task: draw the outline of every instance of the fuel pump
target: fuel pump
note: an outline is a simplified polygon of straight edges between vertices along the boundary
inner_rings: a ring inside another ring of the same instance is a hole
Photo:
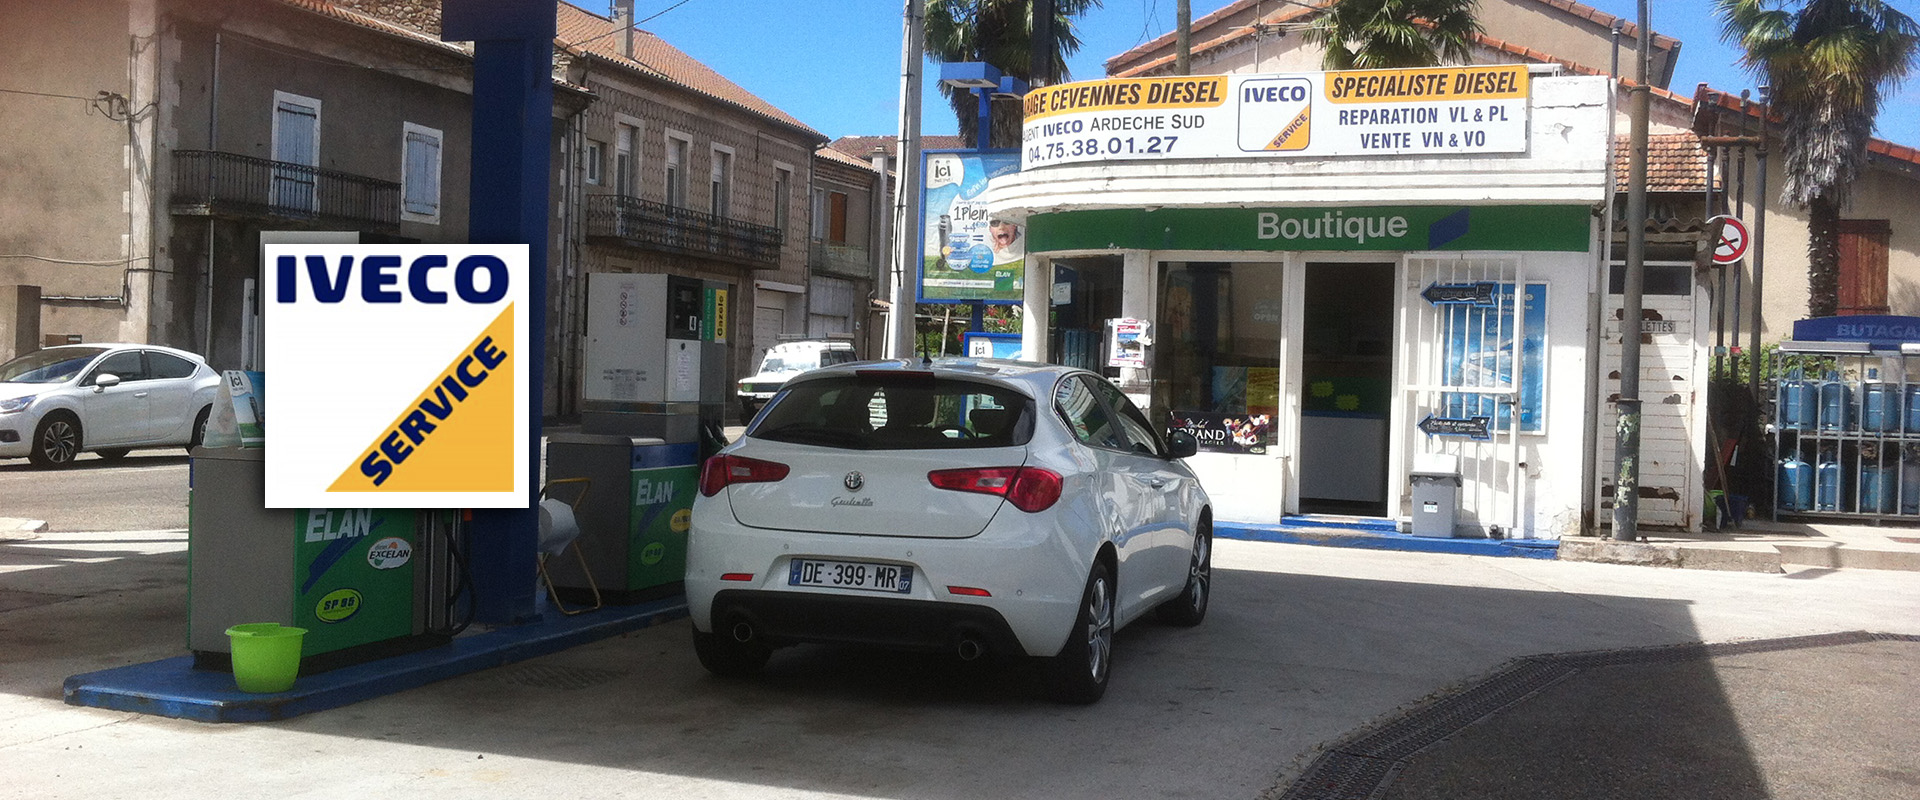
[[[609,603],[634,603],[678,592],[684,572],[685,542],[701,459],[715,448],[726,392],[728,286],[679,276],[597,273],[588,276],[587,329],[583,375],[581,432],[550,436],[547,448],[547,479],[588,478],[591,488],[576,512],[581,534],[578,543],[593,578],[572,560],[550,562],[548,572],[564,599],[584,602],[595,584]]]
[[[234,419],[248,436],[209,434],[207,445],[193,450],[189,476],[189,644],[197,669],[232,669],[227,627],[244,623],[272,622],[306,628],[301,673],[310,674],[446,643],[450,639],[451,603],[460,583],[456,565],[458,522],[451,512],[404,509],[264,509],[264,403],[262,374],[229,372],[213,428],[235,428]]]

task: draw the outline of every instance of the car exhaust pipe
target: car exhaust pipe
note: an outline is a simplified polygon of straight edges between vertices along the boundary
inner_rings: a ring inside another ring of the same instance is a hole
[[[753,626],[749,622],[741,621],[735,623],[731,629],[731,634],[735,641],[741,643],[747,643],[753,640],[756,632]]]
[[[960,639],[956,648],[957,654],[961,660],[970,662],[978,659],[985,654],[985,646],[976,638],[969,635]]]

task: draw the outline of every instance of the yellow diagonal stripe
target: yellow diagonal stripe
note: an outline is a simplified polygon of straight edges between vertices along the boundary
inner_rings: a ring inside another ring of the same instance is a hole
[[[514,310],[511,304],[442,370],[431,377],[425,389],[365,449],[328,489],[335,492],[361,492],[512,491],[514,480],[514,416],[518,411],[514,387],[517,358],[513,341]]]

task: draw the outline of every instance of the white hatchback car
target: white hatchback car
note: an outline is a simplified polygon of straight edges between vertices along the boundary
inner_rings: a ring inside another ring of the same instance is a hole
[[[1211,511],[1207,495],[1181,459],[1195,452],[1194,440],[1182,432],[1163,437],[1119,390],[1099,375],[1067,367],[995,360],[908,361],[839,364],[790,379],[741,439],[706,462],[692,516],[685,586],[698,658],[712,672],[726,676],[750,675],[765,665],[774,647],[803,642],[841,642],[951,652],[970,660],[989,652],[1046,658],[1049,693],[1062,702],[1093,703],[1108,686],[1113,632],[1155,609],[1175,624],[1198,625],[1206,613],[1210,591]]]
[[[137,448],[195,446],[201,440],[221,379],[198,355],[162,346],[139,344],[80,344],[45,348],[0,364],[0,457],[28,457],[36,466],[53,467],[68,465],[84,450],[106,459],[117,459]]]

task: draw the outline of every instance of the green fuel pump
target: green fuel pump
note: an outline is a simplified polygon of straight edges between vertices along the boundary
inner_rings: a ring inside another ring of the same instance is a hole
[[[189,477],[189,644],[196,669],[232,669],[227,627],[245,623],[273,622],[306,628],[301,673],[309,674],[449,642],[449,602],[454,590],[457,523],[450,513],[397,509],[263,509],[264,450],[207,446],[194,451]]]

